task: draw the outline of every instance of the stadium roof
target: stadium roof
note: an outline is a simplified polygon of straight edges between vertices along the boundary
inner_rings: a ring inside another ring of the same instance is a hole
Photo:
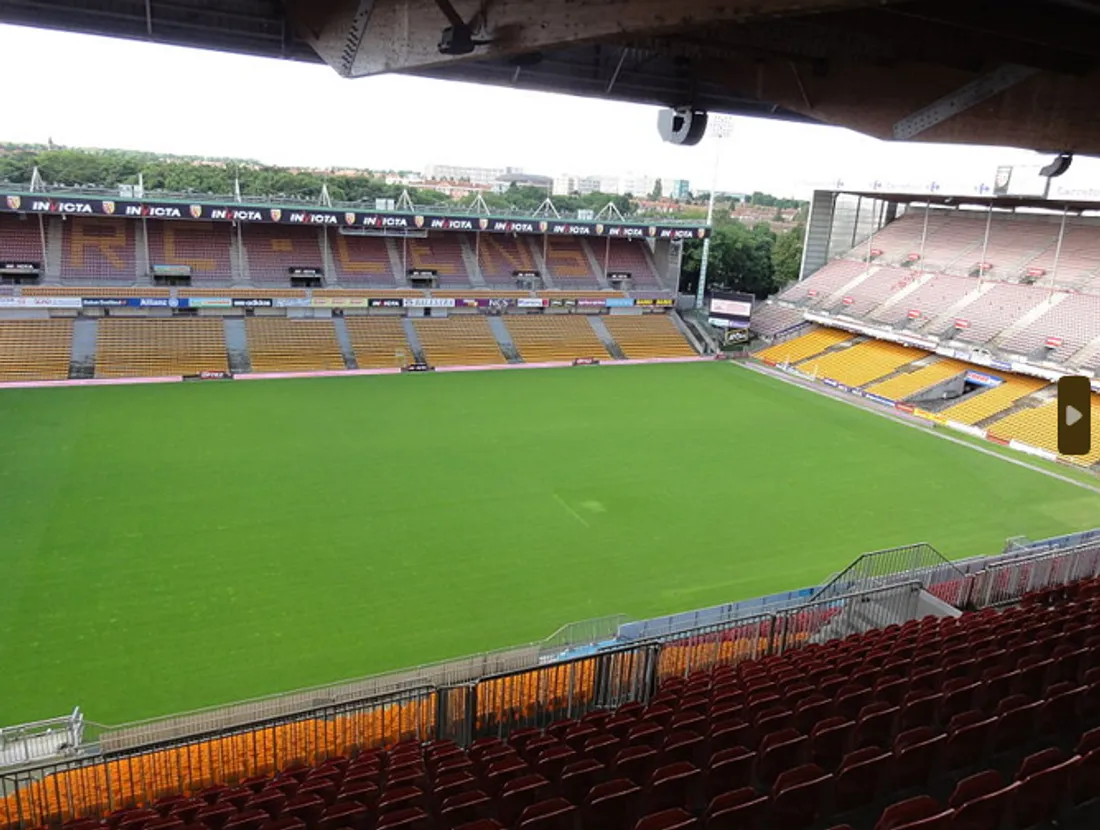
[[[1100,72],[1100,0],[775,0],[502,0],[116,0],[0,0],[0,21],[20,23],[275,57],[325,62],[347,77],[395,72],[734,113],[839,124],[884,138],[1012,145],[1050,151],[1100,152]],[[448,26],[455,35],[441,52]]]

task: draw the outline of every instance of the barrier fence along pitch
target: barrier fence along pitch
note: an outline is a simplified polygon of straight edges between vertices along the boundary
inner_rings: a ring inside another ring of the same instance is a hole
[[[432,685],[365,699],[324,705],[301,713],[218,729],[202,735],[110,751],[103,754],[0,773],[0,825],[35,826],[87,814],[100,815],[126,805],[145,804],[168,791],[192,792],[219,779],[228,781],[268,774],[295,761],[316,763],[326,757],[407,740],[450,738],[464,744],[482,735],[501,734],[522,726],[544,726],[553,720],[633,701],[648,702],[664,679],[759,658],[917,617],[920,588],[943,586],[951,576],[961,596],[979,608],[1018,599],[1030,591],[1100,575],[1100,541],[990,565],[967,576],[944,560],[928,562],[926,545],[895,550],[873,563],[864,563],[833,580],[826,589],[861,581],[899,578],[898,566],[915,561],[920,579],[834,596],[824,596],[798,607],[673,635],[544,666],[506,671],[448,685]],[[460,677],[476,669],[473,659],[456,671],[437,675]],[[494,662],[491,658],[480,664],[488,670]]]

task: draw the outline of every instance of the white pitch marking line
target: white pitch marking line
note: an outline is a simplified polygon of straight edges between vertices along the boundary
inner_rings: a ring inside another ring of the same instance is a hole
[[[572,507],[556,493],[553,493],[552,496],[560,505],[583,525],[586,527],[590,527],[589,523]]]

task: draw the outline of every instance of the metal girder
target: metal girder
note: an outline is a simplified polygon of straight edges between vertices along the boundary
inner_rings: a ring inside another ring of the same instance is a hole
[[[877,6],[897,0],[681,0],[674,4],[659,0],[452,0],[458,16],[468,21],[483,17],[484,24],[476,36],[492,42],[465,56],[441,55],[438,48],[441,30],[449,23],[433,0],[376,0],[368,28],[359,34],[360,42],[350,75],[362,76],[388,72],[414,71],[461,62],[550,50],[579,43],[620,39],[637,34],[659,33],[711,24],[798,15],[807,15],[852,8]],[[288,0],[288,14],[299,26],[299,31],[326,62],[337,68],[355,30],[352,22],[358,6],[357,0]]]
[[[1019,65],[1007,64],[990,73],[967,84],[927,106],[896,122],[893,127],[893,138],[900,140],[909,140],[958,114],[986,101],[1036,74],[1037,70]]]

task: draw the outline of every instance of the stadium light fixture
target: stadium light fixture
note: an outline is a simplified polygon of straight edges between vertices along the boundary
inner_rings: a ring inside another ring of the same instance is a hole
[[[710,118],[710,134],[714,139],[715,152],[708,206],[706,217],[706,223],[708,227],[712,226],[722,146],[732,133],[733,127],[733,120],[729,116],[717,115]],[[704,305],[706,284],[711,237],[712,233],[704,238],[696,296],[695,308],[702,311]]]

